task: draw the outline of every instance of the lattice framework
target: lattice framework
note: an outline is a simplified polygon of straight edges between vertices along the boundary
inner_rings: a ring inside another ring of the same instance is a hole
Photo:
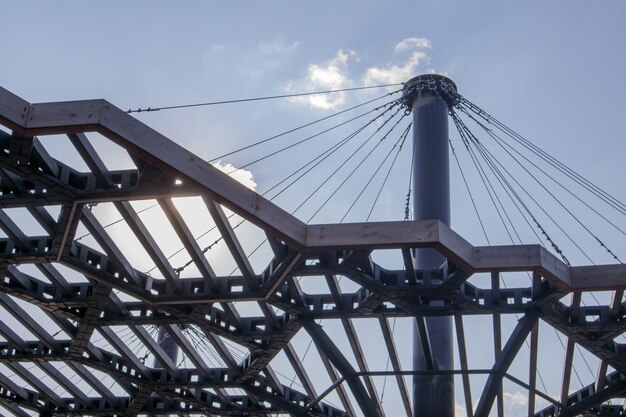
[[[8,131],[0,131],[0,227],[7,237],[0,239],[0,305],[33,336],[28,338],[12,329],[9,320],[0,320],[0,361],[26,384],[0,373],[0,405],[21,417],[28,409],[43,415],[240,415],[383,416],[385,411],[354,327],[353,318],[377,318],[407,416],[412,414],[406,377],[412,373],[402,369],[390,327],[392,317],[416,317],[419,330],[425,335],[423,318],[430,315],[454,315],[466,404],[473,409],[462,316],[476,314],[520,314],[520,320],[507,341],[495,336],[500,344],[474,415],[487,416],[502,392],[502,379],[510,379],[536,394],[537,322],[541,319],[569,338],[563,380],[564,396],[536,415],[571,415],[588,410],[599,412],[598,404],[626,393],[624,346],[614,340],[623,333],[626,310],[622,301],[626,270],[622,265],[569,267],[539,245],[474,247],[439,221],[307,225],[104,100],[32,104],[0,88],[0,122]],[[238,275],[217,275],[173,198],[199,196],[237,266]],[[131,202],[155,199],[199,272],[198,277],[180,277]],[[118,245],[91,209],[97,203],[112,203],[158,270],[159,279],[144,273]],[[342,404],[336,407],[326,402],[290,341],[302,330],[311,337]],[[272,252],[262,272],[256,272],[228,216],[230,210],[265,232]],[[597,381],[571,396],[568,389],[575,343],[602,359]],[[137,167],[133,169],[109,170],[85,133],[94,131],[125,149]],[[38,136],[65,134],[89,169],[83,173],[52,157]],[[435,248],[448,259],[438,270],[413,270],[410,251],[417,248]],[[171,359],[148,330],[149,326],[161,326],[193,366],[181,367]],[[303,388],[302,392],[280,382],[269,363],[280,353],[286,355]],[[528,385],[506,373],[525,340],[530,340],[530,367]],[[346,333],[356,361],[355,367],[317,320],[338,320]],[[149,351],[160,366],[150,366],[128,347],[115,330],[124,325]],[[405,269],[388,270],[374,262],[370,254],[379,248],[401,252]],[[219,357],[223,366],[212,366],[190,339],[188,328],[197,329]],[[15,208],[26,209],[46,234],[30,236],[8,212]],[[510,271],[526,271],[533,277],[528,287],[500,288],[499,274]],[[579,305],[582,291],[614,291],[610,305],[589,307]],[[53,334],[32,317],[17,300],[34,305],[63,331]],[[298,277],[316,277],[329,288],[325,294],[310,294],[300,288]],[[67,365],[91,390],[91,396],[61,373],[56,363]],[[466,281],[476,273],[488,273],[492,280],[482,289]],[[254,302],[262,314],[250,316],[236,307],[241,302]],[[79,224],[87,229],[96,243],[93,247],[76,237]],[[360,287],[356,292],[342,292],[337,277],[349,279]],[[239,361],[227,341],[247,349],[249,355]],[[100,381],[97,371],[109,376],[119,388],[117,392]],[[85,277],[78,283],[64,275],[65,266]],[[48,376],[47,383],[28,368],[32,364]],[[442,307],[429,307],[425,300],[444,300]],[[39,275],[25,272],[21,266],[33,264]],[[96,332],[107,342],[94,344]],[[54,392],[59,385],[67,395]],[[608,365],[617,371],[607,375]],[[562,301],[570,293],[572,302]],[[427,342],[422,348],[430,356]]]

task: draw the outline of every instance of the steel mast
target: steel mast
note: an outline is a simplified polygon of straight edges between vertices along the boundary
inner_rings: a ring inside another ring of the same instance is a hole
[[[450,199],[448,133],[448,112],[457,99],[456,86],[451,80],[443,76],[434,74],[424,74],[411,79],[405,83],[402,100],[408,111],[412,111],[413,131],[413,218],[417,220],[436,219],[450,226]],[[413,363],[415,371],[442,370],[453,370],[453,349],[452,318],[448,316],[440,317],[416,318],[413,335]],[[415,417],[453,417],[455,409],[453,375],[436,375],[414,376],[413,385],[413,413]],[[414,253],[414,267],[419,270],[440,268],[447,260],[433,249],[417,249]],[[442,301],[424,301],[434,306]]]

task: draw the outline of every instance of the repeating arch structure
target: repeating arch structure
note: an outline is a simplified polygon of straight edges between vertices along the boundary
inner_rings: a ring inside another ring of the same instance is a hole
[[[32,104],[0,87],[0,218],[0,305],[6,313],[0,320],[0,406],[12,414],[131,416],[141,415],[292,416],[382,416],[386,413],[372,378],[385,372],[369,369],[353,323],[358,319],[376,319],[393,369],[385,373],[395,377],[404,413],[412,415],[407,379],[414,371],[402,369],[388,320],[394,317],[414,317],[420,330],[427,315],[455,316],[460,362],[459,370],[438,370],[433,363],[429,372],[454,372],[462,376],[466,407],[477,417],[501,412],[502,380],[511,379],[529,393],[529,415],[543,416],[609,413],[622,416],[621,406],[601,405],[626,393],[624,346],[614,340],[624,332],[626,269],[623,265],[569,267],[539,245],[474,247],[438,220],[351,224],[306,224],[105,100]],[[518,314],[519,320],[507,340],[496,334],[498,348],[484,386],[471,388],[462,316],[476,314],[495,315]],[[172,198],[198,196],[237,266],[238,274],[217,275]],[[555,401],[538,390],[536,374],[539,319],[568,337],[561,397]],[[132,202],[155,199],[198,272],[198,277],[180,277]],[[91,208],[100,203],[112,204],[156,268],[158,278],[141,271],[133,256],[120,248]],[[266,234],[271,250],[262,271],[255,271],[228,217],[229,211],[248,221]],[[576,344],[601,359],[597,379],[576,393],[569,390],[573,351]],[[327,387],[316,386],[291,341],[300,332],[306,332],[318,351],[321,373],[325,369],[333,384]],[[90,131],[126,150],[136,167],[110,171],[88,136]],[[41,138],[47,135],[66,135],[88,169],[79,171],[52,157]],[[448,260],[436,270],[414,270],[410,252],[417,248],[435,248]],[[531,349],[527,383],[509,374],[508,369],[526,340]],[[287,357],[301,389],[282,383],[269,364],[279,353]],[[371,253],[380,249],[397,251],[405,262],[401,270],[388,270],[373,261]],[[532,278],[527,287],[500,288],[498,276],[507,271],[527,271]],[[321,319],[341,322],[352,351],[349,355],[317,320]],[[614,291],[609,305],[586,307],[580,305],[581,292]],[[219,366],[210,363],[188,334],[192,327],[219,357]],[[120,337],[120,327],[133,334],[155,362],[148,363]],[[326,284],[326,293],[308,293],[300,287],[297,277],[315,277]],[[32,235],[14,213],[19,207],[44,233]],[[469,283],[467,278],[481,272],[491,277],[482,288]],[[346,293],[337,283],[337,276],[352,281],[359,289]],[[187,359],[182,366],[169,356],[173,344]],[[90,232],[92,245],[76,237],[79,226]],[[536,397],[546,397],[550,405],[542,410],[534,410]],[[239,305],[252,302],[262,314],[250,314]],[[334,390],[342,404],[331,405],[325,395]],[[40,315],[59,329],[54,333],[39,322]],[[236,345],[247,353],[239,360],[231,348]],[[425,355],[430,356],[427,338],[422,338]],[[148,329],[159,327],[159,341]],[[481,400],[472,404],[472,388]],[[443,301],[433,308],[428,300]],[[160,342],[165,335],[171,348]]]

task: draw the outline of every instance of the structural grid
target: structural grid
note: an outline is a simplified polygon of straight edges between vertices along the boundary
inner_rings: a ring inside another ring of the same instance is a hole
[[[626,391],[625,302],[626,204],[457,92],[456,84],[444,76],[427,74],[399,84],[124,110],[102,99],[33,104],[0,87],[0,414],[10,416],[282,416],[357,417],[504,416],[511,407],[528,417],[577,416],[623,416]],[[198,156],[140,121],[169,111],[318,96],[337,93],[349,98],[344,108],[229,150],[225,142],[211,155]],[[259,186],[244,179],[252,171]],[[467,241],[456,229],[474,233]]]

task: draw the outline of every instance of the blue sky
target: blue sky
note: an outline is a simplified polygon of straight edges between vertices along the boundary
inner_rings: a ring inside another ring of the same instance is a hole
[[[404,71],[445,73],[457,83],[459,92],[621,200],[626,200],[624,158],[626,143],[623,132],[624,98],[626,94],[625,1],[548,1],[349,1],[301,2],[271,1],[243,2],[193,1],[179,2],[153,1],[5,1],[2,8],[0,85],[32,102],[105,98],[123,109],[152,107],[270,95],[400,81]],[[207,159],[326,115],[374,96],[369,92],[330,97],[331,102],[284,100],[142,114],[137,117],[179,143]],[[475,220],[468,212],[466,195],[458,196],[453,212],[453,227],[472,243],[485,244]],[[397,185],[390,186],[382,219],[402,219],[406,189],[403,176],[398,175]],[[265,190],[275,180],[276,163],[250,169],[259,190]],[[311,151],[310,147],[279,161],[285,169],[295,165]],[[623,248],[624,238],[607,232],[606,241]],[[247,159],[238,156],[223,161],[237,166]],[[572,254],[573,263],[588,263],[580,255]],[[496,243],[507,243],[502,231],[497,232]],[[464,193],[457,176],[452,190]],[[598,263],[610,262],[596,249]],[[519,412],[511,396],[510,412]],[[591,224],[605,231],[596,219]],[[322,219],[337,221],[330,214]]]
[[[407,53],[394,53],[394,47],[402,40],[415,37],[429,40],[431,47],[423,50],[427,57],[416,69],[416,73],[432,69],[446,73],[455,80],[461,93],[554,153],[566,151],[570,166],[585,167],[585,174],[599,182],[620,176],[619,152],[603,152],[608,149],[619,150],[620,99],[625,93],[623,44],[626,38],[622,22],[626,6],[622,1],[608,1],[592,5],[581,1],[555,2],[365,2],[353,1],[304,3],[276,2],[128,2],[9,2],[4,8],[2,47],[3,53],[2,85],[32,102],[103,97],[122,108],[132,108],[279,94],[288,90],[301,91],[320,86],[305,82],[310,65],[325,65],[342,51],[350,54],[347,64],[342,69],[345,79],[341,86],[362,86],[367,68],[401,65],[407,62]],[[142,115],[143,120],[174,139],[207,156],[259,137],[260,132],[276,132],[287,125],[278,121],[285,113],[294,123],[327,114],[320,110],[283,101],[270,103]],[[273,114],[272,127],[258,122]],[[207,150],[207,136],[220,137]]]

